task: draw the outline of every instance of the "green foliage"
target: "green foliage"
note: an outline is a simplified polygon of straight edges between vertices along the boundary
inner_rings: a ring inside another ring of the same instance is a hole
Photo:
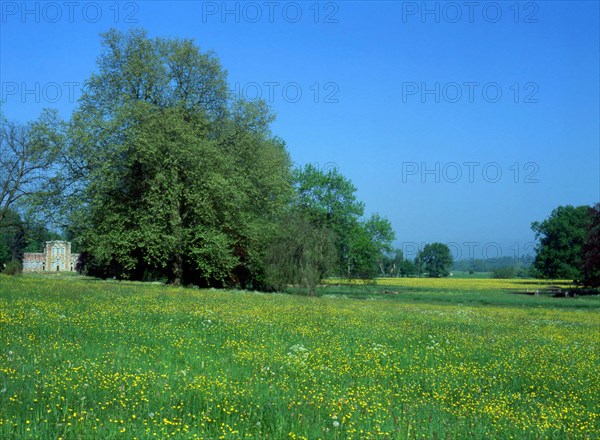
[[[372,279],[377,275],[380,270],[379,264],[384,254],[391,252],[391,243],[395,237],[391,225],[387,219],[383,218],[376,213],[365,221],[357,222],[350,231],[347,242],[347,259],[345,269],[345,275],[350,278]]]
[[[395,249],[391,252],[382,253],[379,258],[378,265],[380,272],[381,277],[396,277],[400,275],[400,269],[404,259],[402,249]]]
[[[416,267],[415,263],[407,259],[403,259],[399,267],[398,274],[399,276],[404,277],[410,277],[418,274],[417,265]]]
[[[61,145],[61,172],[50,178],[40,199],[53,208],[47,213],[74,240],[73,247],[82,251],[83,271],[90,274],[127,279],[165,279],[174,284],[187,283],[202,286],[238,286],[244,288],[281,288],[288,284],[301,285],[313,292],[320,279],[333,271],[348,277],[372,278],[377,274],[379,257],[389,251],[394,235],[389,221],[377,215],[363,220],[364,205],[356,199],[354,185],[335,170],[321,171],[310,165],[292,172],[284,142],[272,135],[269,127],[274,118],[264,102],[228,99],[226,75],[214,53],[203,52],[190,40],[149,38],[144,30],[131,30],[127,33],[112,30],[102,35],[103,51],[70,122],[42,125],[50,140]]]
[[[559,207],[553,210],[549,218],[541,222],[533,222],[531,227],[539,241],[534,267],[538,275],[543,278],[581,280],[582,276],[582,247],[586,239],[588,229],[591,219],[590,208],[586,206],[573,207],[569,205]]]
[[[52,231],[40,220],[30,216],[26,216],[23,220],[24,238],[24,245],[23,252],[41,252],[44,250],[46,241],[57,240],[63,240],[62,236],[56,232]],[[72,252],[75,252],[72,248]]]
[[[597,203],[595,206],[590,208],[590,213],[591,221],[589,224],[585,241],[582,246],[583,275],[582,280],[583,285],[589,287],[600,287],[600,203]]]
[[[350,278],[373,278],[380,270],[379,263],[383,255],[391,250],[390,245],[394,238],[394,233],[388,220],[376,214],[365,220],[360,220],[364,212],[364,204],[356,199],[356,189],[350,180],[341,175],[336,169],[320,170],[310,164],[294,171],[294,179],[297,195],[295,206],[309,220],[320,228],[325,228],[333,232],[337,245],[337,274]]]
[[[310,294],[314,294],[317,284],[325,277],[334,273],[355,278],[372,278],[378,273],[378,263],[384,253],[390,250],[390,244],[394,237],[389,221],[376,214],[365,220],[361,220],[364,210],[363,204],[357,200],[355,195],[356,189],[351,182],[335,169],[319,170],[313,164],[294,170],[293,179],[295,193],[289,210],[280,222],[279,231],[271,242],[266,259],[268,284],[279,291],[290,285],[303,286]]]
[[[295,206],[311,221],[318,225],[332,229],[341,240],[364,213],[364,204],[358,201],[355,196],[356,188],[352,182],[339,173],[337,169],[331,168],[326,171],[317,169],[314,165],[308,164],[302,168],[298,168],[293,171],[294,185],[296,192]]]
[[[8,261],[12,260],[19,261],[22,257],[24,248],[26,244],[25,237],[25,226],[19,214],[14,209],[8,209],[5,213],[3,220],[0,223],[0,233],[7,257],[4,261],[8,262]]]
[[[321,229],[328,229],[334,234],[337,253],[337,264],[336,273],[345,273],[349,265],[350,242],[352,238],[352,232],[356,231],[358,222],[364,211],[364,205],[355,198],[356,189],[352,182],[339,173],[337,169],[321,170],[309,163],[302,168],[298,168],[293,171],[295,195],[294,205],[305,218]]]
[[[416,265],[419,269],[419,273],[425,272],[427,276],[437,278],[442,277],[446,277],[450,274],[449,269],[453,263],[453,259],[449,247],[442,243],[434,243],[425,245],[423,249],[418,254],[416,258]]]
[[[491,274],[492,278],[505,279],[513,278],[516,274],[516,270],[514,266],[505,266],[493,270]]]
[[[22,273],[22,266],[20,262],[16,260],[12,260],[2,265],[4,266],[3,270],[1,270],[2,273],[6,275],[17,275]]]
[[[233,282],[231,277],[237,265],[246,265],[259,257],[261,243],[260,236],[269,229],[275,201],[285,193],[287,156],[279,144],[249,133],[228,152],[218,140],[209,139],[210,123],[201,114],[189,114],[180,108],[157,110],[141,118],[128,135],[123,146],[124,153],[110,159],[119,163],[118,168],[102,169],[89,188],[91,227],[80,230],[81,240],[100,262],[119,267],[120,276],[139,278],[141,268],[164,274],[176,285],[183,281],[201,285],[226,285]],[[260,172],[270,180],[261,182]],[[249,155],[255,157],[251,168]],[[238,163],[247,158],[246,164]]]
[[[3,267],[4,263],[10,261],[11,257],[11,253],[9,248],[7,244],[7,237],[5,237],[4,233],[0,233],[0,268]]]
[[[479,272],[491,272],[497,269],[508,266],[513,266],[520,272],[526,272],[532,264],[535,256],[527,254],[526,255],[516,256],[504,256],[496,258],[480,259],[469,259],[455,260],[452,265],[451,270],[459,272],[460,271],[472,273]]]
[[[99,72],[93,75],[70,124],[68,132],[70,170],[61,183],[64,214],[68,216],[70,229],[86,254],[86,272],[135,279],[167,278],[173,284],[190,283],[198,285],[260,287],[264,269],[263,260],[267,242],[276,227],[278,214],[289,199],[290,190],[289,158],[283,143],[270,134],[269,124],[273,119],[263,102],[227,102],[225,74],[214,54],[203,53],[189,40],[162,39],[150,40],[143,31],[135,30],[125,34],[113,30],[102,36],[105,50],[98,62]]]
[[[389,220],[377,214],[374,214],[361,224],[370,239],[373,250],[372,254],[374,258],[378,258],[382,255],[389,254],[392,250],[391,244],[395,238],[395,233]],[[374,269],[377,264],[371,264]],[[372,257],[372,262],[375,263],[375,262]]]
[[[26,215],[24,220],[18,212],[12,209],[8,209],[0,225],[0,263],[11,261],[21,261],[23,257],[23,252],[42,252],[46,241],[57,239],[62,239],[59,234],[51,231],[46,227],[44,223],[30,216]]]
[[[203,52],[189,39],[150,39],[144,29],[132,29],[126,34],[112,28],[102,35],[102,44],[105,50],[98,59],[98,72],[93,74],[89,80],[86,92],[82,98],[82,106],[93,113],[100,110],[116,116],[129,104],[141,101],[159,108],[182,106],[185,110],[202,111],[213,117],[220,117],[227,107],[227,92],[226,73],[222,68],[218,59],[212,52]]]
[[[318,283],[330,274],[337,262],[337,252],[334,235],[331,230],[310,221],[304,217],[303,213],[293,210],[285,216],[274,239],[268,250],[266,260],[267,268],[266,275],[268,286],[282,292],[289,284],[304,287],[310,295],[315,295]]]
[[[350,279],[371,279],[375,277],[377,273],[377,260],[380,254],[377,249],[373,239],[365,225],[357,222],[347,235],[347,246],[345,260],[345,276]]]

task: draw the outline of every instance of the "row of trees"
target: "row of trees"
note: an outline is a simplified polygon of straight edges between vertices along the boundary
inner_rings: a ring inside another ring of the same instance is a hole
[[[440,277],[446,277],[450,275],[450,269],[454,263],[449,246],[442,243],[431,243],[424,246],[418,253],[414,260],[412,261],[404,257],[402,250],[398,249],[386,254],[381,255],[379,262],[379,275],[383,277],[400,277],[423,276],[439,278]]]
[[[395,235],[388,220],[376,214],[367,218],[352,183],[335,169],[323,170],[311,165],[293,169],[284,141],[272,134],[269,127],[274,118],[264,102],[230,98],[225,73],[214,53],[201,51],[191,40],[149,38],[143,30],[133,30],[125,34],[113,29],[102,36],[103,51],[98,60],[98,70],[88,79],[76,110],[68,121],[61,120],[56,112],[46,110],[37,121],[22,126],[3,119],[0,134],[0,225],[3,236],[0,258],[19,259],[19,253],[36,242],[27,239],[21,218],[31,218],[31,212],[43,215],[37,226],[54,225],[82,251],[83,271],[100,276],[143,280],[158,279],[203,286],[235,286],[259,289],[281,289],[290,284],[301,285],[313,292],[321,278],[332,275],[354,278],[421,275],[447,277],[453,260],[448,247],[438,242],[423,247],[413,263],[391,247]],[[598,276],[598,209],[560,207],[546,221],[532,225],[541,242],[534,266],[540,276],[570,278],[596,284]],[[30,208],[20,216],[13,211],[17,205]]]
[[[71,237],[82,251],[83,269],[89,274],[132,279],[165,279],[174,284],[189,283],[202,286],[239,286],[243,288],[281,289],[290,284],[301,284],[312,291],[323,276],[371,277],[377,274],[380,256],[389,250],[395,235],[388,220],[378,215],[364,217],[364,204],[356,199],[356,187],[336,170],[322,170],[310,165],[294,170],[284,142],[272,134],[269,127],[274,118],[264,102],[230,98],[225,73],[214,53],[203,52],[190,40],[149,38],[143,30],[133,30],[126,34],[112,30],[102,36],[103,51],[98,60],[98,71],[88,79],[78,106],[69,121],[62,121],[55,112],[47,111],[34,123],[19,125],[3,120],[0,143],[2,150],[0,224],[4,223],[10,209],[20,202]]]
[[[472,274],[476,272],[502,272],[502,270],[508,267],[512,270],[514,276],[531,276],[530,269],[534,260],[534,255],[525,254],[527,255],[515,256],[503,256],[495,258],[489,258],[485,259],[479,258],[464,259],[455,261],[452,266],[452,271],[458,271],[467,272]]]

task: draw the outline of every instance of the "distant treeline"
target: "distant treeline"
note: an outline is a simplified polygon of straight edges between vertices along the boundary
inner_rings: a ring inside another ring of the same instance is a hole
[[[516,258],[507,256],[491,259],[466,259],[454,261],[452,267],[452,271],[459,271],[471,273],[482,272],[491,272],[493,277],[501,278],[520,277],[528,277],[533,275],[531,270],[535,257],[530,255],[527,255]]]

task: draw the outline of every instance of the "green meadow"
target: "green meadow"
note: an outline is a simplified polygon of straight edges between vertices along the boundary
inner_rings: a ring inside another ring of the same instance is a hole
[[[446,439],[469,438],[567,439],[600,437],[600,297],[561,298],[517,294],[501,285],[484,287],[481,281],[466,279],[427,289],[426,281],[344,286],[332,284],[321,287],[318,297],[169,287],[157,284],[97,280],[85,277],[53,274],[0,277],[0,438],[62,439],[181,438],[231,439],[243,438],[268,439]]]

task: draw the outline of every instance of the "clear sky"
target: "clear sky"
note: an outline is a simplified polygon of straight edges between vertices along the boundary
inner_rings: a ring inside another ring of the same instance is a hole
[[[397,244],[411,257],[415,244],[437,241],[449,243],[456,257],[490,257],[531,253],[531,221],[545,219],[556,206],[590,204],[600,201],[599,2],[284,2],[40,2],[0,1],[0,72],[2,110],[7,118],[23,122],[36,118],[44,107],[58,108],[63,118],[68,118],[100,52],[99,34],[111,28],[143,27],[153,36],[193,38],[203,50],[214,50],[228,72],[231,92],[249,98],[260,96],[269,102],[277,116],[272,131],[286,141],[293,160],[298,164],[313,163],[323,168],[334,166],[354,182],[369,214],[376,211],[390,219],[397,234]]]

